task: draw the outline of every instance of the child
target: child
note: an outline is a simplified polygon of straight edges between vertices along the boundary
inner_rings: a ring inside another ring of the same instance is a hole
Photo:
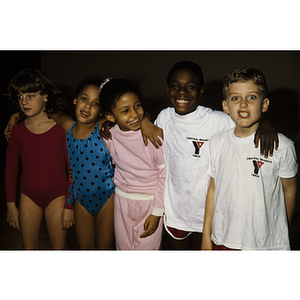
[[[59,126],[52,120],[47,115],[61,109],[62,97],[49,76],[40,70],[23,70],[12,79],[8,86],[8,95],[14,104],[27,118],[15,126],[12,132],[7,149],[5,176],[5,181],[7,208],[7,220],[12,227],[21,231],[23,245],[26,250],[39,249],[39,233],[44,212],[47,225],[51,247],[55,249],[66,249],[66,230],[73,225],[74,219],[73,208],[65,204],[68,185],[68,176],[67,172],[68,162],[65,139],[63,132]],[[20,197],[19,210],[16,205],[16,196],[19,165],[20,159],[22,168],[20,183]]]
[[[103,87],[100,93],[100,101],[104,114],[108,121],[116,123],[111,129],[112,139],[104,142],[112,157],[116,165],[114,181],[116,185],[114,215],[116,246],[118,250],[158,250],[160,247],[162,231],[162,224],[161,217],[164,211],[163,201],[165,174],[165,167],[162,147],[156,149],[151,143],[145,148],[140,130],[140,126],[144,113],[140,100],[141,98],[137,88],[131,83],[122,79],[113,79],[106,83]]]
[[[217,134],[211,138],[209,146],[209,163],[208,174],[212,177],[207,195],[202,245],[202,250],[221,249],[256,250],[290,250],[287,218],[291,222],[295,203],[297,166],[295,149],[292,141],[279,133],[280,146],[272,158],[263,158],[252,142],[254,134],[259,125],[261,114],[267,111],[269,104],[266,81],[262,73],[254,68],[236,70],[226,76],[223,87],[223,91],[225,99],[222,103],[224,112],[229,115],[236,125],[233,129]]]
[[[207,163],[207,149],[211,136],[216,133],[232,128],[234,124],[230,118],[222,112],[216,111],[199,105],[199,101],[203,92],[204,82],[202,70],[198,65],[192,62],[184,61],[175,64],[170,70],[167,79],[167,91],[173,107],[166,108],[160,112],[155,122],[157,126],[163,129],[164,137],[164,149],[166,168],[166,179],[164,199],[165,211],[165,228],[170,235],[169,242],[172,249],[201,249],[201,235],[203,227],[206,194],[209,183],[209,176],[204,172],[204,167]],[[265,150],[268,154],[268,143]],[[143,131],[147,125],[143,125]],[[268,139],[266,133],[264,138]],[[272,133],[271,133],[271,139],[273,143]],[[259,143],[256,139],[256,146]],[[150,123],[146,121],[145,124]]]
[[[99,94],[100,82],[92,80],[87,80],[80,85],[77,94],[77,98],[74,99],[76,121],[74,122],[71,117],[61,112],[52,115],[53,119],[62,127],[66,135],[68,151],[73,182],[72,187],[72,197],[68,199],[68,203],[74,205],[76,234],[80,249],[88,249],[111,250],[115,248],[114,243],[113,211],[114,195],[115,187],[113,181],[114,171],[109,153],[104,146],[99,134],[99,129],[102,125],[100,118],[100,107]]]

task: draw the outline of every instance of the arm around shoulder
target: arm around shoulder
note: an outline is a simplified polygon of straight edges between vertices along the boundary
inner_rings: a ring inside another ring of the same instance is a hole
[[[160,138],[163,139],[163,130],[157,126],[153,124],[150,120],[150,115],[149,113],[145,113],[145,115],[141,122],[141,130],[145,146],[147,146],[148,142],[147,138],[148,139],[149,139],[152,144],[157,148],[159,148],[162,144]]]
[[[285,202],[287,214],[289,224],[290,224],[292,219],[295,207],[296,194],[297,188],[297,182],[296,177],[292,177],[294,178],[281,178],[281,180],[283,188],[285,200]]]
[[[74,121],[70,116],[63,112],[58,112],[52,115],[51,116],[51,117],[58,125],[62,127],[62,128],[66,135],[68,131],[71,126],[74,122]]]

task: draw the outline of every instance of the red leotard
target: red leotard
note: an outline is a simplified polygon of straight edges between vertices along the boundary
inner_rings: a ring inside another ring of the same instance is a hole
[[[68,182],[68,177],[66,172],[66,168],[68,164],[66,141],[64,133],[61,127],[56,124],[49,130],[42,134],[35,134],[28,130],[23,121],[13,127],[12,133],[8,143],[6,158],[5,178],[6,198],[6,202],[15,202],[16,198],[17,180],[19,168],[19,162],[21,158],[21,168],[22,166],[20,185],[20,192],[28,197],[42,208],[46,208],[51,201],[59,197],[67,194]]]

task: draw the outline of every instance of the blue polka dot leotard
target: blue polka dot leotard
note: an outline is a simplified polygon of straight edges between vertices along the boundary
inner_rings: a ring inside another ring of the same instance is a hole
[[[75,121],[67,132],[67,145],[73,183],[70,189],[72,196],[68,199],[68,203],[72,205],[74,204],[74,197],[84,207],[86,208],[89,213],[95,216],[97,214],[114,192],[115,186],[113,182],[114,170],[111,163],[111,157],[104,145],[99,133],[98,122],[91,135],[84,139],[75,139],[72,134],[72,129],[75,123]]]

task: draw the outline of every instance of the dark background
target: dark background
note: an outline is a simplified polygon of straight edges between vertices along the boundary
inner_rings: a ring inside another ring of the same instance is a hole
[[[202,101],[202,105],[221,110],[222,90],[222,78],[229,72],[237,68],[246,67],[256,68],[263,72],[267,79],[269,90],[270,106],[267,115],[278,131],[283,133],[294,140],[298,152],[299,139],[300,63],[300,51],[0,51],[0,64],[1,68],[0,91],[1,95],[0,106],[1,117],[0,130],[0,191],[2,196],[4,189],[4,173],[6,142],[3,132],[9,117],[13,111],[9,102],[4,95],[8,82],[15,74],[24,68],[35,68],[42,69],[50,73],[65,93],[70,103],[74,96],[74,92],[78,84],[88,77],[95,77],[102,79],[109,77],[122,77],[135,80],[139,83],[143,96],[145,110],[150,112],[154,120],[161,109],[169,105],[166,90],[166,80],[167,74],[172,65],[178,61],[185,60],[190,60],[199,64],[203,70],[205,85]],[[294,249],[300,249],[300,242],[294,241]],[[298,218],[297,208],[294,220]],[[2,203],[5,199],[0,199]]]

